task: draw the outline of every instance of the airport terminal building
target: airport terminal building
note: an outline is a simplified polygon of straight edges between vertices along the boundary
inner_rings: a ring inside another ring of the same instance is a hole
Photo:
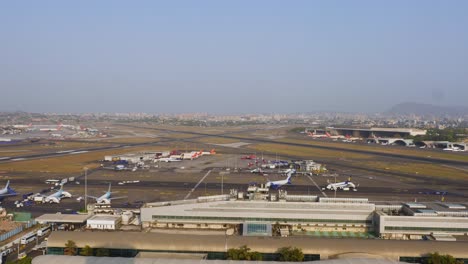
[[[345,231],[364,232],[372,230],[372,216],[376,205],[367,203],[337,203],[315,202],[282,202],[229,200],[220,196],[216,201],[204,202],[197,200],[189,200],[178,203],[151,203],[141,208],[141,219],[144,227],[190,229],[217,229],[225,230],[230,234],[238,233],[244,235],[250,235],[251,231],[258,235],[271,235],[271,227],[279,224],[283,229],[283,235],[288,235],[289,232],[312,231]],[[240,232],[247,226],[248,233]],[[258,228],[249,229],[250,225]],[[258,230],[266,231],[259,234]],[[265,230],[267,226],[270,230]]]
[[[257,235],[269,236],[273,235],[290,236],[305,235],[327,237],[379,237],[385,239],[415,240],[420,239],[449,240],[456,240],[456,236],[468,236],[468,212],[466,204],[453,204],[441,202],[426,203],[380,204],[370,203],[367,199],[359,198],[318,198],[306,199],[306,196],[287,196],[276,201],[260,200],[245,200],[233,199],[230,195],[212,197],[201,197],[197,199],[171,202],[149,203],[141,208],[141,220],[144,228],[171,229],[224,230],[229,235]]]
[[[253,250],[261,253],[266,261],[277,259],[277,248],[288,246],[302,248],[307,260],[315,260],[350,256],[379,257],[399,261],[416,262],[436,251],[445,254],[449,254],[460,259],[468,260],[468,213],[466,204],[434,203],[372,203],[363,198],[319,198],[315,196],[286,195],[260,200],[243,199],[231,194],[176,201],[145,204],[141,209],[141,221],[144,232],[99,231],[89,232],[53,232],[49,239],[48,254],[62,254],[67,240],[74,240],[79,248],[88,245],[95,249],[107,248],[112,256],[134,257],[143,252],[154,254],[189,254],[203,255],[207,259],[225,259],[228,249],[246,245]]]

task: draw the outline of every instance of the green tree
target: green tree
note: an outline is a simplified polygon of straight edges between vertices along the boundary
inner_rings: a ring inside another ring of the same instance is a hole
[[[227,258],[230,260],[262,260],[262,257],[261,253],[254,251],[250,251],[250,248],[249,248],[245,245],[238,248],[232,248],[228,250],[227,254]]]
[[[110,255],[110,253],[108,249],[104,248],[100,248],[96,250],[96,256],[101,257],[106,257]]]
[[[77,254],[77,246],[75,242],[69,239],[65,245],[64,251],[64,255],[66,255],[73,256]]]
[[[428,259],[423,263],[432,264],[462,264],[463,262],[464,261],[456,260],[453,256],[446,254],[448,255],[441,255],[437,252],[433,253],[430,253]]]
[[[32,258],[30,257],[26,257],[21,259],[20,259],[16,261],[7,262],[7,264],[31,264],[32,262]]]
[[[279,261],[299,262],[303,261],[304,259],[304,255],[301,249],[294,247],[293,248],[289,247],[282,247],[277,250],[277,252],[279,255]]]
[[[93,256],[93,249],[88,245],[85,246],[85,247],[81,249],[79,254],[82,256]]]

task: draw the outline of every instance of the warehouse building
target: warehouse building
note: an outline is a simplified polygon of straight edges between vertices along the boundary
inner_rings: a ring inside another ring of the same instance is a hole
[[[95,215],[93,216],[87,220],[87,225],[86,225],[88,229],[111,230],[115,230],[119,229],[122,223],[122,218],[121,216],[109,215]]]
[[[79,229],[85,226],[88,218],[91,216],[87,214],[65,214],[57,213],[55,214],[45,214],[40,216],[35,219],[35,221],[42,225],[50,224],[53,230],[72,230]]]

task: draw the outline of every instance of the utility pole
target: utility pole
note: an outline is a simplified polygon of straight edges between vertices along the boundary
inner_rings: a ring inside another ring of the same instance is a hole
[[[86,167],[84,167],[85,173],[85,210],[86,214],[88,212],[87,209],[87,196],[88,198],[87,193],[87,172],[88,168]]]
[[[336,198],[337,187],[336,186],[336,173],[334,179],[335,177],[335,183],[334,194],[334,198]]]

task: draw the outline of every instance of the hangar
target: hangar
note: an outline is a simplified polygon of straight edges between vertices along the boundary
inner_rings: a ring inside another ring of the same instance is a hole
[[[396,138],[422,135],[426,135],[427,130],[418,129],[412,128],[380,128],[376,127],[368,128],[335,128],[331,127],[333,128],[328,128],[332,134],[343,135],[349,135],[355,137],[367,138],[376,137],[398,137]]]

